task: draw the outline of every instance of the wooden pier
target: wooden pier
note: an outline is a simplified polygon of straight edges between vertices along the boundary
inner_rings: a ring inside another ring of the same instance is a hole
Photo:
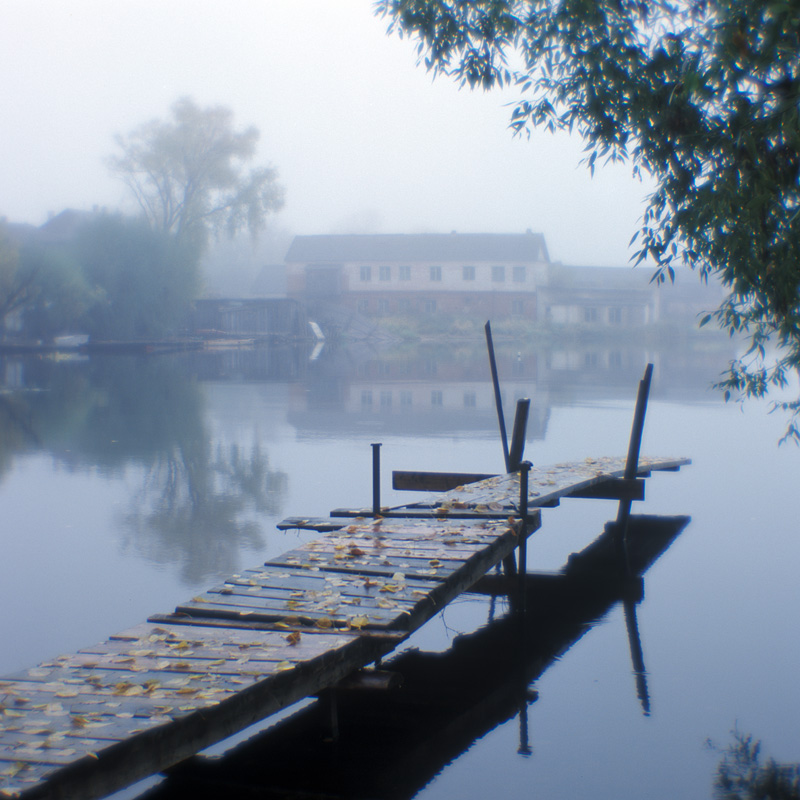
[[[631,501],[643,497],[642,478],[657,470],[678,470],[688,459],[639,459],[635,423],[636,450],[625,459],[599,459],[535,470],[523,461],[514,473],[463,485],[450,475],[451,490],[433,500],[384,510],[374,492],[372,509],[337,509],[329,520],[291,519],[279,526],[312,528],[325,535],[256,568],[242,573],[137,627],[121,632],[96,645],[0,679],[0,797],[86,799],[105,795],[174,765],[303,698],[332,687],[388,653],[464,591],[471,589],[496,565],[503,564],[508,575],[517,572],[518,608],[525,610],[525,542],[541,523],[540,506],[553,506],[565,497],[614,497],[629,511]],[[618,526],[624,538],[628,512]]]
[[[621,575],[614,545],[613,522],[591,545],[572,555],[558,572],[526,575],[527,613],[522,619],[511,604],[507,612],[491,601],[485,605],[490,619],[476,631],[457,635],[444,653],[409,648],[381,663],[384,680],[379,688],[341,686],[220,756],[196,756],[177,767],[160,786],[146,794],[146,800],[174,800],[175,796],[203,800],[228,796],[269,799],[287,797],[410,800],[447,766],[496,726],[517,719],[519,735],[517,752],[526,756],[537,746],[536,724],[528,734],[528,706],[538,698],[531,686],[620,601],[624,604],[634,673],[631,689],[639,696],[643,713],[649,713],[650,702],[637,627],[628,607],[631,597],[641,598],[641,581],[650,565],[672,544],[689,522],[689,517],[634,516],[629,529],[631,565],[638,581],[630,581]],[[493,594],[500,588],[504,577],[493,574],[474,588]]]

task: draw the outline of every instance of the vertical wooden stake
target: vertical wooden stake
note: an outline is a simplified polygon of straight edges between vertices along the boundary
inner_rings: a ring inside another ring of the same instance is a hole
[[[508,472],[514,472],[520,469],[520,465],[524,452],[526,432],[530,405],[530,398],[522,398],[517,401],[515,418],[512,433],[512,439],[509,453],[508,468]]]
[[[373,457],[372,462],[373,474],[372,478],[373,500],[373,517],[380,516],[381,507],[380,506],[380,453],[381,443],[371,443]]]
[[[524,461],[519,465],[520,481],[520,490],[519,511],[521,519],[520,540],[518,547],[518,559],[519,611],[522,616],[525,612],[526,600],[527,545],[528,529],[528,481],[531,462]]]

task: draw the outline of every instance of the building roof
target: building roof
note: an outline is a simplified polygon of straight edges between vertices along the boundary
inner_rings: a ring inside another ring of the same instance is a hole
[[[99,212],[92,212],[67,208],[55,215],[38,228],[37,238],[41,241],[56,243],[68,242],[74,239],[80,227],[95,218]]]
[[[295,237],[285,257],[285,262],[326,263],[397,261],[418,262],[423,261],[460,262],[464,263],[493,261],[502,262],[550,262],[544,236],[537,233],[512,234],[454,233],[448,234],[313,235]]]

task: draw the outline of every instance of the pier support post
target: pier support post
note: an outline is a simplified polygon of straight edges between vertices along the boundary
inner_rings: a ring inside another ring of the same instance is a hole
[[[525,614],[526,595],[527,550],[528,526],[528,481],[531,462],[524,461],[519,465],[520,483],[519,513],[521,518],[520,539],[518,546],[518,588],[519,595],[518,606],[520,614]]]
[[[380,502],[380,453],[381,443],[371,443],[372,453],[372,471],[373,509],[373,517],[380,516],[381,507]]]
[[[530,404],[530,398],[522,398],[517,401],[515,417],[512,433],[512,440],[509,452],[508,461],[508,471],[511,472],[519,471],[523,456]]]

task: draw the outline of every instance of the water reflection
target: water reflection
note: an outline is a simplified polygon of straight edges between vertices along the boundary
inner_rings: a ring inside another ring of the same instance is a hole
[[[191,442],[189,447],[176,446],[172,451],[160,453],[148,470],[141,489],[132,499],[130,511],[124,516],[123,544],[152,561],[180,565],[182,577],[188,584],[237,569],[239,550],[264,547],[264,536],[257,515],[280,513],[287,486],[287,474],[270,469],[268,458],[257,441],[246,454],[235,443],[227,446],[219,444],[213,454],[211,440],[207,436]]]
[[[303,438],[359,433],[370,427],[404,436],[474,432],[493,432],[497,427],[493,393],[483,341],[371,347],[363,344],[344,349],[326,349],[315,361],[306,363],[304,381],[293,384],[288,420]],[[636,344],[594,342],[562,347],[559,343],[495,342],[504,406],[510,419],[517,400],[527,396],[531,401],[527,441],[544,440],[553,409],[582,404],[628,399],[649,360],[655,363],[653,399],[695,402],[706,394],[733,351],[732,341],[711,336],[698,345],[690,339],[664,344],[654,352]]]
[[[241,548],[264,546],[260,515],[280,513],[289,480],[284,472],[271,468],[267,452],[257,440],[248,445],[215,441],[209,428],[204,390],[189,368],[192,364],[169,357],[143,358],[120,356],[76,360],[28,359],[6,370],[7,384],[0,398],[0,476],[12,467],[15,457],[35,451],[49,452],[58,466],[73,471],[98,471],[107,477],[128,474],[139,475],[139,487],[130,494],[130,508],[119,517],[122,545],[152,561],[180,565],[182,577],[189,582],[235,569]]]
[[[714,784],[714,796],[719,800],[800,800],[800,764],[794,763],[784,764],[776,762],[773,758],[762,760],[761,743],[752,736],[741,733],[737,728],[731,732],[733,742],[725,748],[718,766]]]
[[[537,698],[530,686],[619,601],[630,596],[631,580],[620,560],[611,525],[602,535],[570,560],[559,575],[528,575],[525,617],[511,612],[470,634],[458,636],[449,651],[437,653],[408,650],[384,663],[382,669],[402,676],[401,688],[376,691],[339,691],[298,712],[220,760],[193,759],[172,774],[165,784],[146,796],[151,800],[168,800],[176,796],[217,797],[232,794],[265,797],[353,797],[412,798],[446,766],[492,729],[518,716],[519,732],[518,754],[524,757],[535,755],[528,728],[528,706]],[[629,550],[632,568],[641,574],[664,552],[690,521],[685,517],[632,517],[629,532]],[[516,583],[497,573],[479,582],[474,591],[494,595],[516,589]]]

